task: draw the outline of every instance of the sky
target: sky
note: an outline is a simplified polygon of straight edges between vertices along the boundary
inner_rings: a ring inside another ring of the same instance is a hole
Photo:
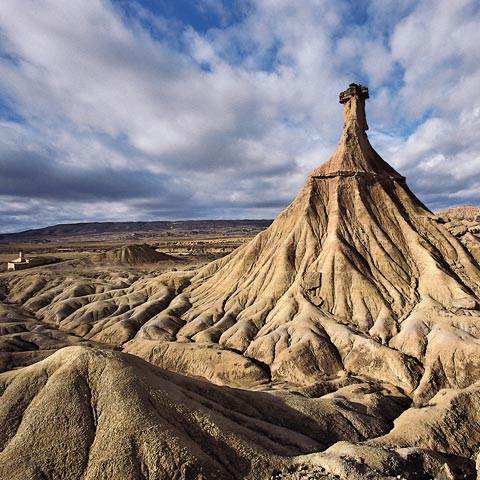
[[[274,218],[293,200],[311,170],[325,162],[336,148],[344,124],[338,94],[352,82],[365,84],[371,89],[367,107],[370,141],[379,154],[402,174],[415,194],[432,210],[458,205],[480,205],[480,1],[470,0],[160,0],[0,0],[0,232],[10,232],[56,224],[77,222],[194,219]]]

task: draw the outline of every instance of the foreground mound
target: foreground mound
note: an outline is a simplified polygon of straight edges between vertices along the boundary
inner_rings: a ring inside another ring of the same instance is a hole
[[[391,473],[401,471],[409,478],[420,469],[435,475],[447,464],[454,470],[459,460],[449,455],[432,455],[421,448],[398,452],[377,446],[342,442],[321,454],[312,454],[339,440],[360,440],[386,432],[388,423],[382,412],[395,410],[402,396],[384,391],[384,396],[370,393],[366,385],[345,391],[343,396],[331,396],[313,401],[292,394],[251,392],[219,387],[164,371],[132,356],[82,347],[70,347],[61,350],[38,364],[0,375],[0,419],[3,427],[0,431],[0,478],[21,479],[29,478],[86,479],[141,478],[150,479],[255,479],[270,478],[279,472],[290,472],[291,478],[347,478],[356,479],[368,472],[371,478],[382,478],[375,467],[383,461]],[[468,414],[478,415],[478,388],[450,396],[450,403],[461,394],[469,398]],[[442,408],[432,407],[437,418],[436,426],[442,433],[451,418],[445,418]],[[462,473],[472,472],[472,463],[465,459]],[[361,396],[366,403],[362,408],[355,407],[355,397]],[[470,454],[471,448],[456,448],[456,455]],[[411,440],[400,435],[395,442],[408,444]],[[421,436],[428,426],[420,425],[416,436]],[[447,437],[441,447],[446,447],[451,437]],[[461,426],[455,438],[460,438]],[[385,444],[381,437],[376,443]],[[350,459],[344,460],[346,450]]]

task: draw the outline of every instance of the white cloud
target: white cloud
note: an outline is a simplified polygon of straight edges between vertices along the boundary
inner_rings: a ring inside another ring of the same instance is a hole
[[[87,202],[108,200],[74,183],[75,177],[104,179],[113,209],[104,208],[113,216],[137,212],[140,218],[158,215],[210,216],[274,216],[293,198],[308,172],[328,158],[341,134],[342,114],[337,95],[351,81],[368,82],[373,96],[367,105],[372,142],[385,159],[413,179],[413,185],[434,206],[462,191],[469,192],[470,200],[480,199],[465,181],[480,173],[480,105],[477,94],[480,77],[480,12],[475,0],[369,1],[359,6],[357,2],[326,0],[255,0],[237,16],[222,3],[204,0],[198,5],[203,14],[215,7],[215,14],[221,18],[220,27],[200,32],[180,21],[157,17],[132,1],[128,17],[115,2],[104,0],[3,0],[0,4],[0,95],[22,121],[1,122],[0,156],[6,169],[15,150],[15,162],[41,163],[50,178],[40,179],[44,186],[70,171],[74,199],[69,197],[56,218],[94,218]],[[121,186],[129,175],[136,189],[146,175],[143,202],[128,195],[122,204],[107,172],[113,172]],[[23,221],[27,226],[30,201],[24,195],[16,199],[3,190],[10,206],[24,202]],[[48,199],[41,186],[37,189],[45,212],[59,197]],[[454,175],[451,182],[437,182],[441,175]],[[45,215],[45,223],[55,217]]]
[[[458,110],[467,107],[465,103],[466,98],[461,93],[466,83],[480,80],[480,53],[477,47],[480,41],[480,15],[478,3],[474,0],[461,0],[453,2],[445,0],[429,0],[420,3],[417,9],[397,25],[391,41],[393,58],[400,63],[404,70],[404,87],[400,93],[407,112],[418,117],[431,107],[440,111],[447,109],[446,114],[451,110]]]

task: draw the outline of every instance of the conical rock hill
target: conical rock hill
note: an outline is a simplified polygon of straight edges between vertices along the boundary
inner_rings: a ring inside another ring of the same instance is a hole
[[[161,340],[218,344],[268,366],[274,379],[302,383],[334,376],[342,370],[394,383],[410,392],[417,387],[427,362],[442,363],[438,356],[446,337],[462,340],[462,352],[468,358],[478,349],[475,322],[478,317],[480,275],[478,266],[462,245],[437,222],[436,218],[409,190],[403,177],[379,157],[366,136],[365,101],[368,94],[361,86],[353,85],[341,96],[344,107],[344,131],[336,151],[326,163],[312,172],[298,196],[268,229],[230,255],[205,267],[193,276],[181,295],[182,309],[176,318],[179,327],[172,332],[165,324],[171,325],[171,314],[158,316],[142,328],[134,344],[144,339]],[[460,381],[446,373],[446,384]],[[428,378],[423,386],[426,390],[434,378]],[[473,380],[467,368],[465,383]],[[465,336],[472,347],[465,347]]]
[[[132,266],[155,263],[157,262],[174,260],[173,256],[154,250],[156,249],[146,244],[137,244],[119,247],[105,252],[92,255],[83,261],[84,264],[103,265],[128,265]]]
[[[35,279],[38,288],[32,288],[32,278],[19,276],[8,285],[10,303],[20,300],[46,322],[89,340],[123,345],[124,350],[165,368],[223,384],[251,387],[266,382],[294,384],[304,393],[334,390],[339,382],[344,385],[354,378],[395,385],[419,403],[429,401],[441,387],[465,388],[480,378],[480,308],[480,267],[468,251],[409,190],[403,177],[383,160],[368,142],[365,109],[368,88],[353,84],[339,98],[344,107],[344,130],[336,151],[326,163],[312,172],[296,199],[265,231],[227,256],[193,272],[169,272],[158,277],[119,282],[97,279],[95,285]]]

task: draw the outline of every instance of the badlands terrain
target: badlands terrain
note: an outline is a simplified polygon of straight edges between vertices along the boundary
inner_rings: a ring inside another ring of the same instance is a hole
[[[201,227],[187,232],[126,228],[95,225],[87,231],[76,225],[1,237],[0,260],[9,261],[21,249],[36,256],[57,257],[58,263],[0,275],[0,457],[0,479],[394,479],[475,479],[480,468],[480,271],[480,211],[471,206],[431,213],[408,188],[405,178],[382,159],[368,142],[365,110],[368,88],[353,84],[339,96],[344,109],[344,131],[332,157],[308,176],[306,183],[290,206],[272,223]]]

